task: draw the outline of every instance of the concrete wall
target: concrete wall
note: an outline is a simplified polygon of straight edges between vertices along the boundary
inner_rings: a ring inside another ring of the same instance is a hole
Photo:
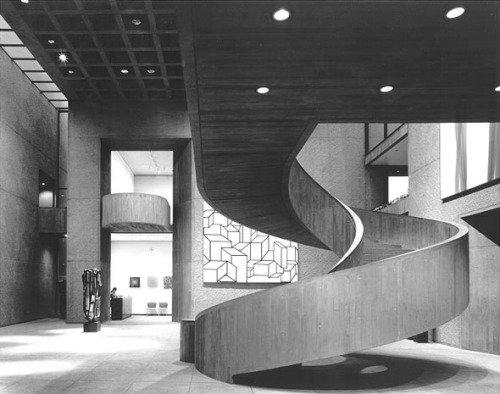
[[[298,160],[314,179],[330,193],[351,207],[358,208],[372,209],[383,203],[384,189],[384,175],[378,173],[376,169],[366,169],[364,162],[365,149],[364,140],[364,124],[319,124],[316,128],[298,156]]]
[[[57,244],[51,237],[39,237],[38,228],[39,169],[56,180],[57,174],[57,112],[0,48],[0,253],[0,326],[51,316],[56,313],[56,278]]]
[[[459,317],[435,330],[435,341],[471,350],[500,354],[500,248],[476,230],[469,226],[470,290],[470,304],[466,311]],[[500,204],[500,185],[496,185],[445,203],[441,199],[439,124],[410,124],[409,137],[409,215],[454,221],[467,225],[460,217]]]
[[[84,269],[96,267],[103,270],[103,294],[109,294],[110,240],[109,234],[101,230],[101,196],[110,192],[110,150],[165,150],[169,144],[175,145],[173,141],[189,141],[190,132],[185,105],[172,101],[158,102],[113,103],[94,105],[77,102],[70,102],[69,131],[69,175],[67,286],[67,322],[83,322],[81,276]],[[102,298],[103,320],[107,319],[109,300],[106,296]]]

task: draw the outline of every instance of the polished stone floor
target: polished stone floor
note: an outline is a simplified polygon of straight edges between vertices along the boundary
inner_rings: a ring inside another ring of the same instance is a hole
[[[500,394],[500,356],[466,351],[436,344],[417,344],[408,340],[346,356],[323,360],[300,367],[291,367],[240,376],[237,385],[224,384],[211,379],[196,371],[192,365],[179,362],[179,324],[170,322],[166,317],[133,317],[124,321],[104,323],[100,333],[82,333],[82,325],[68,325],[59,320],[48,319],[0,328],[0,393],[173,393],[193,394],[246,393],[250,394],[283,393],[463,393]]]

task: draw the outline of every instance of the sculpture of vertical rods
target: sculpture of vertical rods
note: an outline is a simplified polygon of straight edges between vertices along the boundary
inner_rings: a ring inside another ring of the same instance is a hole
[[[92,269],[88,269],[84,270],[82,277],[83,287],[83,310],[85,317],[89,322],[93,322],[97,321],[100,317],[101,289],[101,271],[96,268]]]

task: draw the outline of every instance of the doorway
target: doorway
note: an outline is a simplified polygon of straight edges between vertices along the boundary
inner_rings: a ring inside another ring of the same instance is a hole
[[[171,232],[150,232],[131,231],[127,232],[112,232],[111,237],[110,289],[117,288],[114,297],[123,298],[123,308],[129,310],[123,316],[133,315],[172,316],[172,250],[173,236]],[[111,151],[111,194],[122,193],[139,193],[159,196],[166,199],[170,206],[170,218],[173,218],[173,151]]]

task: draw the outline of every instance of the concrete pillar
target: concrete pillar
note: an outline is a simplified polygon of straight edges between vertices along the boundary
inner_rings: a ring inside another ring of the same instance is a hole
[[[173,305],[172,316],[173,321],[179,322],[183,319],[193,318],[193,279],[192,275],[193,269],[193,238],[197,229],[193,224],[195,217],[193,210],[194,196],[197,192],[195,182],[193,151],[192,142],[185,149],[177,153],[174,157],[174,195],[173,242],[173,297],[172,301]]]
[[[68,225],[67,255],[67,322],[72,323],[85,322],[82,306],[83,290],[81,275],[86,268],[101,268],[101,228],[100,224],[101,196],[101,148],[99,136],[81,137],[80,128],[78,123],[71,124],[71,114],[70,116],[69,157],[68,184],[69,188],[68,211],[67,221]]]

